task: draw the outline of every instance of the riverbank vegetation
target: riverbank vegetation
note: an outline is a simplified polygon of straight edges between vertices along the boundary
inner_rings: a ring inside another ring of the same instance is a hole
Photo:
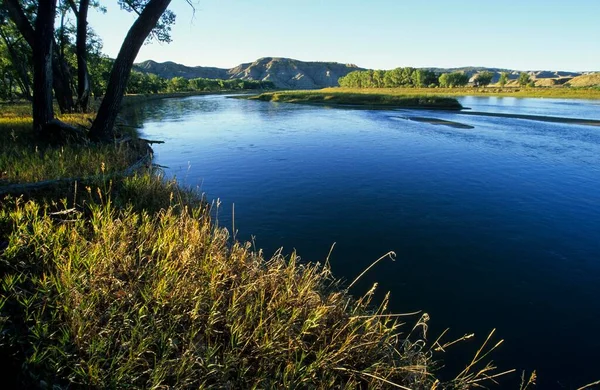
[[[380,107],[393,108],[393,107],[404,108],[440,109],[453,110],[460,110],[462,107],[455,98],[447,97],[419,95],[392,94],[385,90],[372,90],[354,89],[350,90],[335,88],[313,91],[294,91],[270,92],[248,97],[248,99],[265,101],[310,104],[336,105],[343,106],[352,106],[374,108]]]

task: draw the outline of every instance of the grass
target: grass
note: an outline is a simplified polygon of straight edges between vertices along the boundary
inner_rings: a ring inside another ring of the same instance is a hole
[[[449,97],[442,97],[433,95],[389,93],[389,90],[379,89],[362,90],[360,89],[351,89],[330,88],[316,91],[289,91],[264,93],[250,98],[263,101],[314,104],[337,105],[371,107],[394,107],[415,108],[438,109],[458,110],[462,108],[456,99]]]
[[[0,117],[0,185],[15,183],[27,183],[64,178],[76,178],[122,171],[139,159],[141,153],[145,152],[144,145],[135,142],[124,144],[94,144],[68,143],[58,147],[42,140],[32,130],[32,120],[27,109],[22,105],[15,105],[3,111]],[[70,114],[59,116],[62,121],[75,126],[89,126],[90,114]]]
[[[600,99],[600,87],[578,88],[573,87],[569,88],[564,87],[548,88],[518,88],[508,87],[504,88],[496,87],[477,88],[469,87],[462,88],[388,88],[370,89],[348,88],[328,88],[317,91],[323,94],[347,94],[351,95],[362,94],[376,94],[388,96],[416,96],[429,97],[433,96],[440,97],[471,96],[527,97],[532,98],[552,98],[587,99]]]

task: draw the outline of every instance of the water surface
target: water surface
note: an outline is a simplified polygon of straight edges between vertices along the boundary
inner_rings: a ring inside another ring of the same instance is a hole
[[[288,252],[296,248],[304,260],[322,261],[336,241],[331,262],[335,275],[351,280],[386,251],[396,251],[398,260],[382,262],[352,291],[358,296],[378,281],[381,292],[391,291],[392,311],[424,310],[431,315],[430,339],[449,326],[452,337],[475,331],[479,337],[456,350],[447,363],[450,370],[460,371],[466,362],[462,352],[473,351],[493,327],[506,342],[493,359],[504,368],[538,369],[540,388],[572,388],[600,378],[600,342],[597,336],[600,325],[600,128],[494,117],[466,116],[451,112],[329,109],[321,107],[228,99],[220,95],[154,101],[128,112],[129,119],[142,123],[145,137],[167,141],[154,147],[158,164],[168,166],[167,173],[203,190],[210,199],[220,198],[219,224],[232,227],[232,206],[235,202],[235,224],[239,239],[252,239],[269,254],[281,246]],[[465,97],[460,103],[478,111],[600,119],[598,101]],[[466,125],[453,127],[403,118],[420,116]]]

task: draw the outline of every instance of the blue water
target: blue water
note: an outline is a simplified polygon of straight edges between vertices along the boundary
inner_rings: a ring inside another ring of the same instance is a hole
[[[145,137],[167,141],[155,147],[157,164],[168,166],[166,173],[200,189],[211,199],[220,198],[219,224],[232,228],[232,203],[238,239],[251,239],[269,255],[282,245],[287,253],[295,249],[307,261],[323,261],[335,241],[331,262],[334,274],[350,281],[384,253],[395,250],[398,260],[381,262],[351,291],[358,296],[378,281],[381,294],[391,291],[391,309],[399,313],[422,309],[431,315],[429,338],[433,339],[448,326],[451,339],[473,331],[478,337],[447,353],[445,376],[460,371],[466,363],[465,353],[473,353],[492,328],[505,342],[492,357],[501,368],[537,369],[539,388],[573,388],[600,378],[600,338],[600,198],[600,127],[561,124],[506,118],[469,116],[448,112],[350,110],[228,99],[220,95],[156,101],[129,111],[128,118],[142,124]],[[600,119],[599,101],[465,97],[461,102],[476,111],[545,115]],[[461,129],[406,120],[406,116],[423,116],[470,124],[474,129]],[[518,374],[503,383],[512,385]]]

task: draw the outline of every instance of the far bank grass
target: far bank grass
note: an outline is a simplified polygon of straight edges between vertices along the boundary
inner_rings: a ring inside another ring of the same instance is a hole
[[[373,89],[347,88],[328,88],[317,91],[324,94],[332,93],[353,95],[356,94],[376,94],[388,96],[444,96],[448,97],[465,96],[487,96],[510,97],[535,98],[553,98],[576,99],[600,99],[600,88],[568,88],[564,87],[548,88],[506,88],[490,87],[482,88],[467,87],[463,88],[377,88]]]
[[[250,99],[265,101],[310,104],[314,104],[348,106],[371,108],[383,107],[388,108],[416,108],[429,109],[460,110],[462,107],[458,101],[452,97],[448,97],[429,95],[390,93],[385,90],[381,89],[362,90],[358,89],[354,90],[346,89],[331,88],[322,90],[310,91],[292,91],[270,92],[251,97]]]

